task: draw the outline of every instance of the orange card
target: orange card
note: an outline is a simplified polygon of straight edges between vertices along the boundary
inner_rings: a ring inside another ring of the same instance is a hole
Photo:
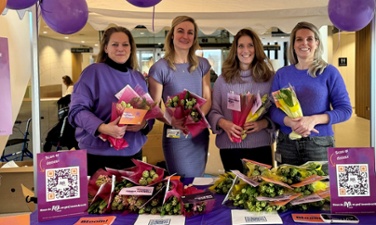
[[[104,216],[100,217],[81,217],[74,225],[88,224],[93,225],[102,225],[107,224],[105,225],[110,225],[115,221],[116,217],[114,216]]]
[[[129,124],[137,125],[141,124],[142,121],[144,117],[147,112],[147,110],[141,109],[129,108],[125,108],[121,117],[119,124],[124,124],[131,125]]]
[[[321,218],[319,213],[292,213],[291,215],[294,221],[294,222],[301,223],[325,223],[322,218]]]

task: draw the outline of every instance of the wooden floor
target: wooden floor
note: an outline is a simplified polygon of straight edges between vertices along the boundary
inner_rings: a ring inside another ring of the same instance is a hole
[[[364,119],[355,115],[353,115],[348,121],[337,124],[333,126],[334,128],[336,147],[368,147],[371,145],[370,132],[370,120]]]

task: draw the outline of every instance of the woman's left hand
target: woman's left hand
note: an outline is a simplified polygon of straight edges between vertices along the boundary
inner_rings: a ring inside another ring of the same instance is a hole
[[[137,125],[128,125],[126,130],[130,132],[137,132],[141,130],[146,126],[147,122],[148,121],[143,120],[141,124]]]
[[[246,122],[243,128],[246,132],[247,134],[251,133],[255,133],[261,131],[263,129],[267,128],[268,124],[268,121],[266,119],[262,119],[262,120],[251,122]]]

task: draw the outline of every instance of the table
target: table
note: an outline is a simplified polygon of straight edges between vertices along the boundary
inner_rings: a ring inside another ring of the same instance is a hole
[[[225,196],[223,195],[215,195],[216,200],[214,208],[211,212],[206,214],[187,217],[185,224],[188,225],[232,225],[231,216],[231,209],[228,207],[221,204]],[[41,222],[38,222],[38,216],[36,210],[30,214],[30,224],[33,225],[71,225],[78,221],[80,217],[75,217],[53,220]],[[118,215],[116,214],[110,214],[117,217],[113,224],[114,225],[131,225],[135,223],[139,214]],[[376,214],[365,214],[356,216],[360,219],[359,225],[376,225]],[[304,213],[300,211],[298,212],[290,211],[280,213],[284,225],[301,225],[304,223],[295,223],[291,217],[291,213]],[[185,184],[191,183],[193,179],[186,178],[183,182]],[[311,225],[321,225],[323,224],[317,223],[308,223]],[[91,217],[100,216],[104,216],[102,215],[86,215]],[[308,213],[320,213],[317,211],[311,211]],[[207,186],[202,186],[201,188],[207,188]]]

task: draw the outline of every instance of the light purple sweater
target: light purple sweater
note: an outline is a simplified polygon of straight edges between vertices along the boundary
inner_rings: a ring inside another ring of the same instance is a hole
[[[256,133],[248,134],[246,138],[240,143],[234,143],[230,141],[226,132],[221,129],[217,129],[217,126],[219,119],[224,118],[224,119],[232,121],[232,110],[227,109],[227,94],[232,91],[237,94],[244,94],[248,92],[248,91],[253,94],[257,94],[257,92],[260,92],[260,95],[269,94],[271,86],[272,80],[271,78],[269,82],[256,83],[253,79],[251,75],[251,70],[241,71],[241,76],[243,83],[235,82],[237,83],[226,83],[223,77],[219,76],[215,83],[214,82],[212,101],[212,107],[210,112],[208,116],[208,120],[211,126],[213,133],[217,134],[216,139],[216,146],[221,149],[228,148],[253,148],[270,145],[274,140],[274,129],[264,129]]]

